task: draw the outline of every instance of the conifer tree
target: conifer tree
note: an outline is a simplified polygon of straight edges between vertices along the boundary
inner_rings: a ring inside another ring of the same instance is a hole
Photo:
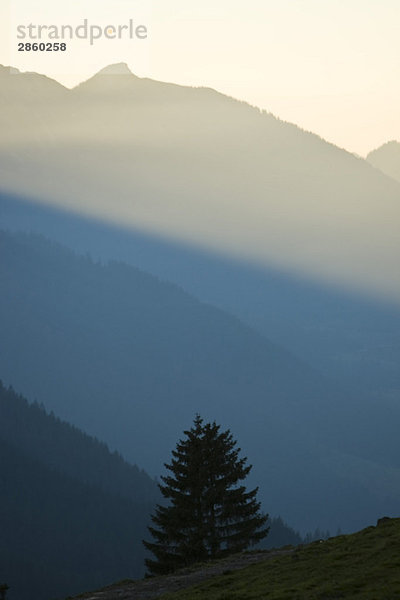
[[[258,487],[248,493],[242,482],[251,470],[251,466],[246,466],[247,458],[239,458],[240,448],[236,448],[236,443],[229,430],[222,432],[216,422],[205,424],[198,414],[191,429],[185,432],[186,438],[179,441],[172,453],[171,463],[164,465],[171,474],[161,477],[163,484],[158,485],[167,503],[163,505],[158,505],[152,519],[154,527],[148,527],[154,541],[143,543],[156,558],[145,560],[150,574],[165,574],[184,566],[241,551],[256,543],[267,535],[269,528],[264,527],[269,515],[260,514],[260,504],[256,498]]]

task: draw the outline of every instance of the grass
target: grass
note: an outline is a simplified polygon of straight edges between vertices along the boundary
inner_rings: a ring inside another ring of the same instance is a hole
[[[355,534],[335,537],[323,542],[315,542],[309,545],[295,549],[292,554],[269,559],[237,571],[227,571],[223,575],[209,579],[203,583],[176,593],[163,594],[159,600],[334,600],[339,599],[354,600],[400,600],[400,519],[391,519],[376,527],[370,527]]]

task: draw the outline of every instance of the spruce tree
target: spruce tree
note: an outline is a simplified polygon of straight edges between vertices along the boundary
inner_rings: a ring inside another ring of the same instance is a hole
[[[260,514],[260,504],[256,498],[258,487],[248,493],[241,483],[252,469],[251,465],[246,466],[247,458],[239,458],[240,448],[236,448],[236,443],[229,430],[222,432],[216,422],[205,424],[198,414],[191,429],[184,432],[187,438],[179,441],[172,453],[171,463],[164,465],[171,474],[161,477],[163,484],[158,485],[167,503],[163,505],[158,505],[152,519],[154,527],[148,527],[154,541],[143,543],[156,558],[145,560],[150,575],[164,574],[197,562],[213,559],[244,550],[266,536],[270,528],[264,527],[269,515]]]

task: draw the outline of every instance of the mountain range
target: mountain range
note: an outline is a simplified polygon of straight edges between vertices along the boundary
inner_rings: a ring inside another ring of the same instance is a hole
[[[279,345],[285,347],[331,379],[362,396],[374,397],[376,402],[394,402],[400,386],[400,373],[398,366],[400,359],[400,312],[396,305],[312,281],[275,268],[262,268],[209,251],[203,251],[188,244],[178,243],[162,237],[147,234],[137,229],[125,228],[36,203],[30,198],[0,193],[0,222],[11,231],[23,231],[43,234],[81,253],[103,261],[118,260],[137,267],[158,277],[175,283],[202,301],[234,314],[247,324]]]
[[[0,171],[1,181],[0,206],[1,232],[0,374],[28,397],[37,397],[50,410],[99,438],[153,475],[159,475],[181,431],[189,426],[196,412],[230,427],[254,465],[253,476],[267,511],[282,515],[302,531],[316,527],[354,529],[368,524],[379,513],[396,511],[400,495],[397,431],[400,381],[399,244],[400,184],[371,164],[265,112],[206,88],[189,88],[135,77],[124,65],[110,66],[71,91],[47,77],[0,67]],[[49,237],[13,233],[19,229]]]
[[[196,300],[178,287],[120,262],[105,264],[83,257],[38,235],[0,233],[0,277],[2,292],[0,300],[0,371],[6,384],[16,380],[23,394],[42,400],[47,409],[102,440],[153,475],[159,476],[181,432],[189,426],[196,412],[231,429],[253,466],[253,483],[259,484],[263,505],[270,514],[280,514],[297,528],[313,529],[318,525],[335,530],[339,526],[352,529],[371,520],[377,512],[394,511],[399,499],[397,436],[398,407],[383,403],[378,406],[367,398],[354,396],[337,386],[302,361],[225,312]]]
[[[188,243],[232,257],[364,291],[375,296],[400,300],[400,279],[397,266],[399,252],[400,184],[374,168],[367,162],[267,113],[206,88],[191,88],[138,78],[124,66],[109,66],[72,90],[38,74],[12,72],[3,66],[0,71],[0,173],[3,190],[17,193],[73,211]]]
[[[87,81],[71,90],[44,76],[0,67],[0,121],[3,129],[0,144],[1,185],[8,193],[0,194],[0,211],[3,227],[40,232],[77,250],[106,260],[119,259],[179,285],[202,300],[233,313],[268,338],[284,346],[332,378],[356,388],[358,393],[393,402],[400,387],[400,342],[400,313],[397,303],[400,185],[366,162],[289,123],[209,89],[184,87],[135,77],[124,64],[107,67]]]

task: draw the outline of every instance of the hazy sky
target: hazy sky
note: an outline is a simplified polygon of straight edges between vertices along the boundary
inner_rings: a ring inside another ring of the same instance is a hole
[[[190,0],[86,0],[74,3],[63,0],[0,0],[0,63],[44,73],[70,86],[82,81],[107,64],[124,61],[136,75],[188,85],[206,85],[264,108],[361,156],[389,139],[400,139],[400,0],[205,0],[201,2]],[[90,45],[88,41],[70,40],[65,53],[17,52],[17,24],[78,25],[86,18],[90,24],[113,25],[125,24],[129,19],[148,26],[149,36],[147,40],[103,40]]]

